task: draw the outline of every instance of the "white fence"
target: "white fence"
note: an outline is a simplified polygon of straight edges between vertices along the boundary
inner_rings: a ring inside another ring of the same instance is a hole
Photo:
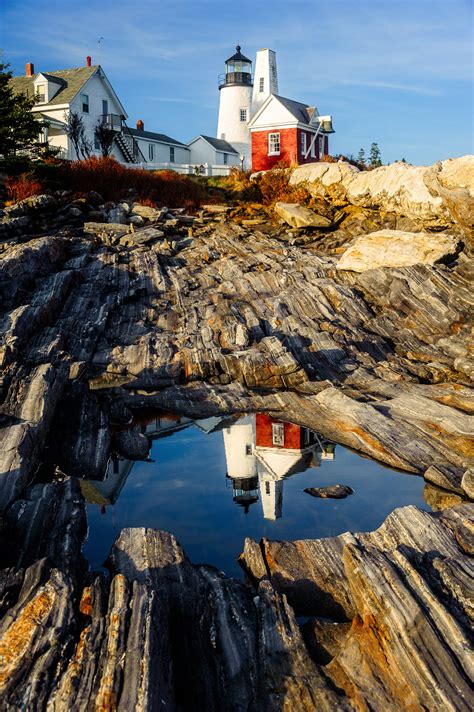
[[[226,165],[196,164],[155,163],[151,162],[145,162],[147,163],[125,164],[128,168],[140,168],[148,170],[172,170],[178,173],[188,175],[215,176],[225,176],[229,175],[232,166]]]

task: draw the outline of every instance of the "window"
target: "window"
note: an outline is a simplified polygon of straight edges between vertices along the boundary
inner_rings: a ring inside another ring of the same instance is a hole
[[[311,142],[311,156],[312,158],[316,158],[316,152],[317,140],[315,136],[313,134]]]
[[[89,96],[86,94],[81,94],[82,110],[85,113],[89,113]]]
[[[100,150],[100,143],[96,134],[94,132],[94,147],[96,150]]]
[[[154,157],[154,145],[150,143],[148,148],[149,158],[150,161],[153,161]]]
[[[240,109],[240,121],[242,122],[246,122],[247,120],[247,110],[246,108],[244,109]]]
[[[307,148],[307,138],[306,133],[302,132],[300,135],[301,147],[301,153],[304,158],[306,156]]]
[[[175,162],[175,149],[174,147],[170,147],[170,162],[173,163]]]
[[[320,136],[319,139],[319,158],[322,158],[324,154],[324,137]]]
[[[46,101],[46,85],[42,84],[44,85],[38,85],[36,90],[36,94],[38,98],[38,102],[41,103],[45,103]]]
[[[270,484],[267,480],[265,483],[265,493],[268,495],[270,495]]]
[[[280,133],[268,133],[268,155],[280,155]]]
[[[223,155],[223,164],[226,165],[228,164],[228,156],[225,152]]]
[[[108,115],[108,100],[104,99],[102,99],[102,115],[104,116]]]
[[[260,78],[259,83],[259,91],[262,92],[264,91],[264,78]]]
[[[281,423],[272,423],[272,441],[273,445],[282,446],[284,445],[284,425]]]
[[[246,456],[248,456],[252,455],[252,445],[246,445]]]

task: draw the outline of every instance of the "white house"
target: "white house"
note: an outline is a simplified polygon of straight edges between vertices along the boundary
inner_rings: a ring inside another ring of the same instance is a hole
[[[45,143],[60,149],[60,157],[74,160],[78,158],[73,145],[66,132],[66,126],[69,114],[75,111],[83,120],[86,136],[92,145],[92,154],[101,155],[100,146],[93,131],[100,122],[116,132],[111,153],[118,161],[127,164],[165,164],[164,167],[190,163],[190,151],[184,143],[164,135],[144,130],[143,121],[137,121],[137,128],[129,128],[126,123],[127,114],[117,95],[100,65],[92,65],[91,58],[87,56],[85,67],[57,71],[50,73],[40,72],[36,73],[32,63],[27,63],[25,76],[11,78],[11,85],[15,93],[24,93],[30,96],[37,96],[38,100],[32,111],[47,122],[43,138]]]
[[[51,146],[59,148],[61,157],[72,159],[77,158],[73,145],[66,132],[66,126],[69,114],[74,111],[83,119],[86,136],[93,144],[93,153],[100,156],[100,148],[94,138],[94,130],[98,123],[105,123],[116,132],[112,153],[119,161],[126,163],[136,162],[140,158],[139,151],[132,137],[128,133],[125,121],[127,117],[126,111],[117,96],[103,70],[99,65],[92,66],[90,57],[86,58],[86,66],[49,73],[41,72],[35,73],[33,63],[26,64],[26,72],[24,76],[12,78],[11,85],[15,93],[24,93],[31,97],[36,95],[39,99],[31,111],[47,121],[48,125],[44,132],[44,140]]]
[[[133,136],[139,147],[147,163],[158,164],[162,167],[168,167],[172,169],[179,165],[191,163],[191,151],[189,147],[183,143],[163,134],[144,130],[144,124],[142,120],[137,120],[135,129],[130,128],[129,132]]]
[[[196,165],[207,165],[213,167],[213,173],[219,173],[219,167],[227,168],[228,167],[241,165],[241,159],[238,151],[235,147],[225,140],[207,136],[200,135],[187,144],[191,152],[192,163]]]

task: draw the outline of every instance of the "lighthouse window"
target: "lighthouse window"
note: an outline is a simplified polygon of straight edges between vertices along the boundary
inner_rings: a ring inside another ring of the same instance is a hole
[[[268,155],[280,155],[280,133],[269,133],[268,138]]]
[[[264,91],[264,78],[260,78],[259,83],[259,91],[262,92]]]
[[[246,122],[247,120],[247,109],[240,109],[240,121],[242,122]]]
[[[284,425],[281,423],[272,423],[272,441],[273,445],[282,446],[284,445]]]
[[[252,455],[252,445],[246,445],[246,455],[248,456]]]

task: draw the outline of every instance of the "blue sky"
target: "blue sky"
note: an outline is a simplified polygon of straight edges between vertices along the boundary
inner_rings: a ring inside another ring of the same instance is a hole
[[[15,74],[23,74],[26,61],[34,62],[36,70],[50,71],[83,65],[88,54],[98,63],[100,36],[100,62],[130,116],[129,126],[142,117],[147,129],[166,133],[185,142],[200,133],[215,135],[218,105],[217,75],[224,70],[224,60],[233,53],[235,44],[239,41],[245,54],[253,59],[257,49],[268,46],[277,52],[280,94],[318,107],[321,114],[333,113],[336,134],[331,138],[330,153],[357,153],[361,145],[368,151],[371,141],[378,141],[384,162],[405,158],[412,163],[429,164],[436,160],[473,152],[473,113],[472,0],[241,0],[233,3],[222,0],[131,0],[98,1],[3,0],[1,4],[0,43],[5,61],[10,62]]]

